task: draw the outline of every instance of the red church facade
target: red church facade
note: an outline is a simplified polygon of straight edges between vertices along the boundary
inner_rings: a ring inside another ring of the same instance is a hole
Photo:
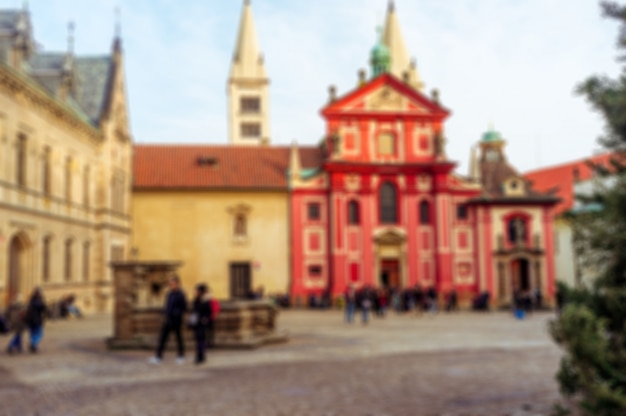
[[[504,142],[496,132],[488,132],[480,143],[480,153],[474,157],[471,177],[462,177],[454,173],[455,163],[447,159],[444,146],[444,123],[450,113],[438,101],[438,96],[427,97],[408,84],[387,73],[383,74],[340,98],[331,96],[331,102],[321,111],[326,123],[326,136],[320,148],[322,162],[315,168],[301,169],[298,149],[292,149],[289,174],[290,191],[292,260],[290,293],[293,298],[305,298],[311,295],[341,296],[348,285],[403,289],[416,286],[435,287],[441,295],[455,289],[463,300],[488,291],[494,304],[509,304],[514,290],[531,291],[540,290],[547,300],[554,294],[554,273],[551,210],[557,200],[552,196],[533,192],[529,184],[505,161]]]

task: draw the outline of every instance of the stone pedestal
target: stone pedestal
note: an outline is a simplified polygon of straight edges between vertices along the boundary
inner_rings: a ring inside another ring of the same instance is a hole
[[[163,320],[163,306],[167,289],[167,282],[179,267],[181,263],[134,263],[114,263],[115,308],[114,313],[114,336],[106,341],[110,349],[156,349],[159,333]],[[215,348],[255,348],[265,344],[286,341],[287,336],[278,332],[276,326],[278,309],[268,301],[231,301],[221,302],[221,310],[215,322]],[[192,331],[185,329],[186,343],[189,349],[193,344],[193,336]],[[171,336],[168,348],[173,348],[175,343]]]

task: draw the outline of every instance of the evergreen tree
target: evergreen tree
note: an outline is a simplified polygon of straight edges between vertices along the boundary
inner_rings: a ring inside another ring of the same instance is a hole
[[[584,414],[598,416],[626,416],[626,162],[626,70],[625,66],[621,75],[616,79],[600,76],[591,77],[579,86],[578,92],[586,98],[594,110],[599,112],[605,121],[605,130],[600,142],[606,150],[614,154],[609,167],[595,166],[596,175],[600,179],[593,193],[579,198],[582,209],[570,215],[575,237],[575,251],[583,256],[583,266],[596,272],[597,278],[591,287],[560,288],[565,294],[565,306],[560,315],[551,325],[550,330],[555,341],[563,347],[565,352],[557,378],[563,393],[574,401]],[[617,45],[620,50],[626,50],[626,6],[613,2],[605,2],[600,3],[604,16],[620,22],[620,32]]]

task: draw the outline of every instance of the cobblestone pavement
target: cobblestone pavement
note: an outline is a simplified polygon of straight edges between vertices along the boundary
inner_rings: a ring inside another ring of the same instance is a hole
[[[340,312],[312,312],[290,311],[280,315],[279,324],[292,335],[289,343],[269,346],[253,351],[217,351],[209,353],[209,363],[197,368],[191,362],[176,366],[173,352],[167,353],[163,363],[155,366],[147,363],[150,351],[108,352],[102,340],[111,332],[110,317],[100,316],[78,321],[51,322],[47,325],[41,354],[14,356],[0,355],[0,415],[172,415],[365,416],[444,415],[517,416],[548,415],[559,394],[554,377],[561,354],[545,332],[549,314],[537,314],[525,321],[517,321],[504,313],[441,315],[434,317],[390,316],[384,320],[373,320],[368,326],[343,324]]]

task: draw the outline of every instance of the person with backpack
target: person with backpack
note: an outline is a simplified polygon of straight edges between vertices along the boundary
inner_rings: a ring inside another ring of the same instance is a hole
[[[26,312],[26,324],[28,328],[30,336],[30,352],[35,353],[38,351],[40,342],[41,342],[43,335],[44,316],[46,312],[46,305],[41,290],[36,287],[33,291],[29,300]]]
[[[211,323],[213,320],[213,310],[210,297],[207,286],[203,284],[199,284],[196,288],[196,295],[193,302],[192,311],[189,317],[189,325],[194,332],[194,335],[196,343],[196,356],[195,363],[198,364],[205,362],[205,354],[207,346],[207,337]]]

